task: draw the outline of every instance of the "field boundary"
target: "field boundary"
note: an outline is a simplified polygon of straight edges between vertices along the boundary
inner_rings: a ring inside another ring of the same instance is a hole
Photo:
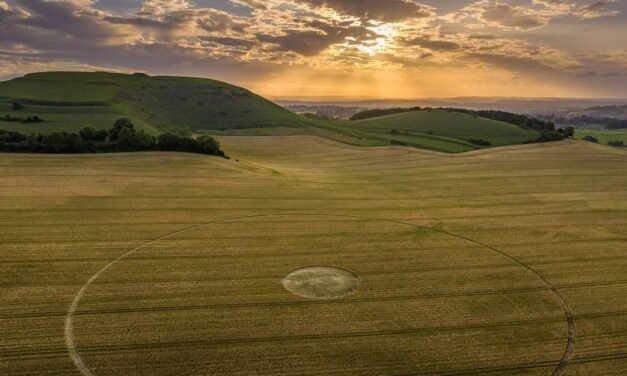
[[[197,224],[174,231],[149,240],[122,254],[105,265],[88,279],[75,296],[67,311],[64,330],[66,347],[71,358],[78,371],[85,376],[95,376],[79,353],[74,336],[74,316],[83,297],[91,285],[103,274],[116,264],[135,253],[152,244],[165,239],[206,226],[223,223],[254,218],[292,216],[299,215],[358,219],[394,223],[419,229],[427,230],[451,236],[479,245],[505,257],[537,276],[553,295],[559,303],[564,313],[568,328],[567,344],[564,353],[550,376],[562,376],[573,357],[575,348],[576,330],[574,315],[569,305],[563,296],[553,284],[541,273],[526,263],[503,251],[478,241],[456,234],[447,231],[396,220],[361,216],[317,213],[279,213],[277,214],[263,214],[225,219]]]

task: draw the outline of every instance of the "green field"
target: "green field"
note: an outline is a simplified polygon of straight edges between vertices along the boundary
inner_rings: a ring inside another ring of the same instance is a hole
[[[395,147],[360,148],[312,136],[220,137],[232,160],[185,154],[149,153],[77,156],[18,155],[0,154],[0,375],[511,375],[624,376],[627,372],[627,153],[619,149],[577,141],[490,149],[455,155]],[[316,300],[295,295],[284,288],[285,276],[310,266],[340,268],[359,278],[358,289],[336,300]]]
[[[582,139],[587,136],[592,136],[598,139],[600,143],[605,145],[609,141],[622,141],[627,145],[627,129],[621,130],[601,130],[581,129],[577,129],[575,135],[576,139]]]
[[[445,152],[458,153],[485,148],[472,143],[471,139],[486,140],[493,146],[520,144],[538,138],[539,133],[509,124],[470,115],[439,110],[419,111],[356,121],[322,121],[309,119],[291,112],[247,90],[221,82],[205,79],[177,77],[158,77],[105,73],[52,72],[32,74],[13,80],[0,83],[0,129],[25,133],[77,132],[88,124],[100,129],[109,129],[116,120],[122,117],[130,117],[137,127],[155,135],[163,132],[190,133],[218,135],[313,135],[356,146],[384,146],[392,144]],[[14,117],[40,116],[44,123],[29,124],[2,121],[6,114]],[[20,111],[12,111],[13,102],[20,102],[26,107]]]

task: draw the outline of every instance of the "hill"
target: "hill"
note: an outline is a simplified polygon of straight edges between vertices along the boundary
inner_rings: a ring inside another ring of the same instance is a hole
[[[25,106],[18,114],[40,116],[46,122],[30,126],[37,131],[75,131],[90,123],[101,129],[107,128],[120,116],[129,117],[144,129],[153,133],[183,129],[202,130],[249,128],[284,126],[291,127],[301,125],[303,120],[297,115],[245,89],[209,79],[177,77],[151,77],[141,73],[132,75],[101,72],[51,72],[31,74],[9,81],[0,83],[0,112],[16,116],[11,104],[17,101]],[[0,122],[3,129],[15,130],[18,125]]]
[[[493,146],[500,146],[524,143],[538,138],[538,132],[522,129],[514,125],[469,114],[445,110],[421,110],[368,118],[357,121],[333,121],[305,118],[245,89],[217,81],[199,78],[148,76],[144,74],[124,74],[100,72],[50,72],[30,74],[10,81],[0,82],[0,129],[28,134],[32,133],[75,132],[90,124],[99,129],[109,129],[119,117],[131,118],[138,128],[154,135],[168,131],[181,134],[240,135],[316,135],[349,144],[363,146],[401,145],[445,152],[463,152]],[[25,123],[19,120],[35,116],[44,121]],[[12,108],[16,102],[22,108]]]
[[[356,137],[366,139],[374,139],[386,144],[402,145],[444,152],[462,152],[479,149],[489,146],[501,146],[519,144],[537,139],[540,134],[533,130],[526,130],[511,124],[462,113],[445,110],[420,110],[364,119],[364,120],[327,122],[323,123],[345,132],[351,132]]]

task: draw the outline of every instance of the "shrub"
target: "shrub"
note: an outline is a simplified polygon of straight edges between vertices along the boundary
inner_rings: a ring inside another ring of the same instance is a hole
[[[469,139],[468,141],[476,145],[483,146],[491,146],[491,143],[488,141],[480,139]]]
[[[608,143],[606,143],[610,146],[617,147],[624,147],[625,145],[624,141],[620,140],[616,140],[618,141],[608,141]]]

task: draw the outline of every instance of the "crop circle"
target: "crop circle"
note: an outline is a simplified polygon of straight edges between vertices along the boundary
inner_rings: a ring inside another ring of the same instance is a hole
[[[313,266],[296,270],[290,273],[283,279],[282,283],[286,290],[298,296],[313,299],[328,300],[340,298],[353,293],[359,288],[360,280],[357,275],[349,271],[335,267],[319,266]]]
[[[492,350],[495,343],[508,343],[513,340],[534,341],[539,332],[551,342],[546,355],[536,361],[546,362],[563,354],[554,376],[567,366],[572,346],[563,351],[563,322],[555,320],[555,296],[541,277],[535,278],[528,268],[498,250],[463,237],[406,223],[370,218],[331,215],[287,214],[254,216],[195,225],[148,242],[120,256],[91,277],[76,298],[66,319],[66,341],[72,358],[82,375],[120,374],[120,357],[135,367],[159,364],[175,373],[188,366],[191,373],[226,374],[337,373],[337,369],[372,370],[374,374],[458,373],[462,370],[478,370],[489,360],[496,371],[510,369],[513,361],[527,355],[526,347],[514,347],[506,354]],[[110,351],[106,356],[95,356],[95,348]],[[482,358],[473,357],[479,347],[486,349]],[[174,357],[186,359],[183,366],[181,361],[162,363]],[[100,315],[81,315],[82,312],[105,312]],[[526,310],[517,309],[524,302]]]

